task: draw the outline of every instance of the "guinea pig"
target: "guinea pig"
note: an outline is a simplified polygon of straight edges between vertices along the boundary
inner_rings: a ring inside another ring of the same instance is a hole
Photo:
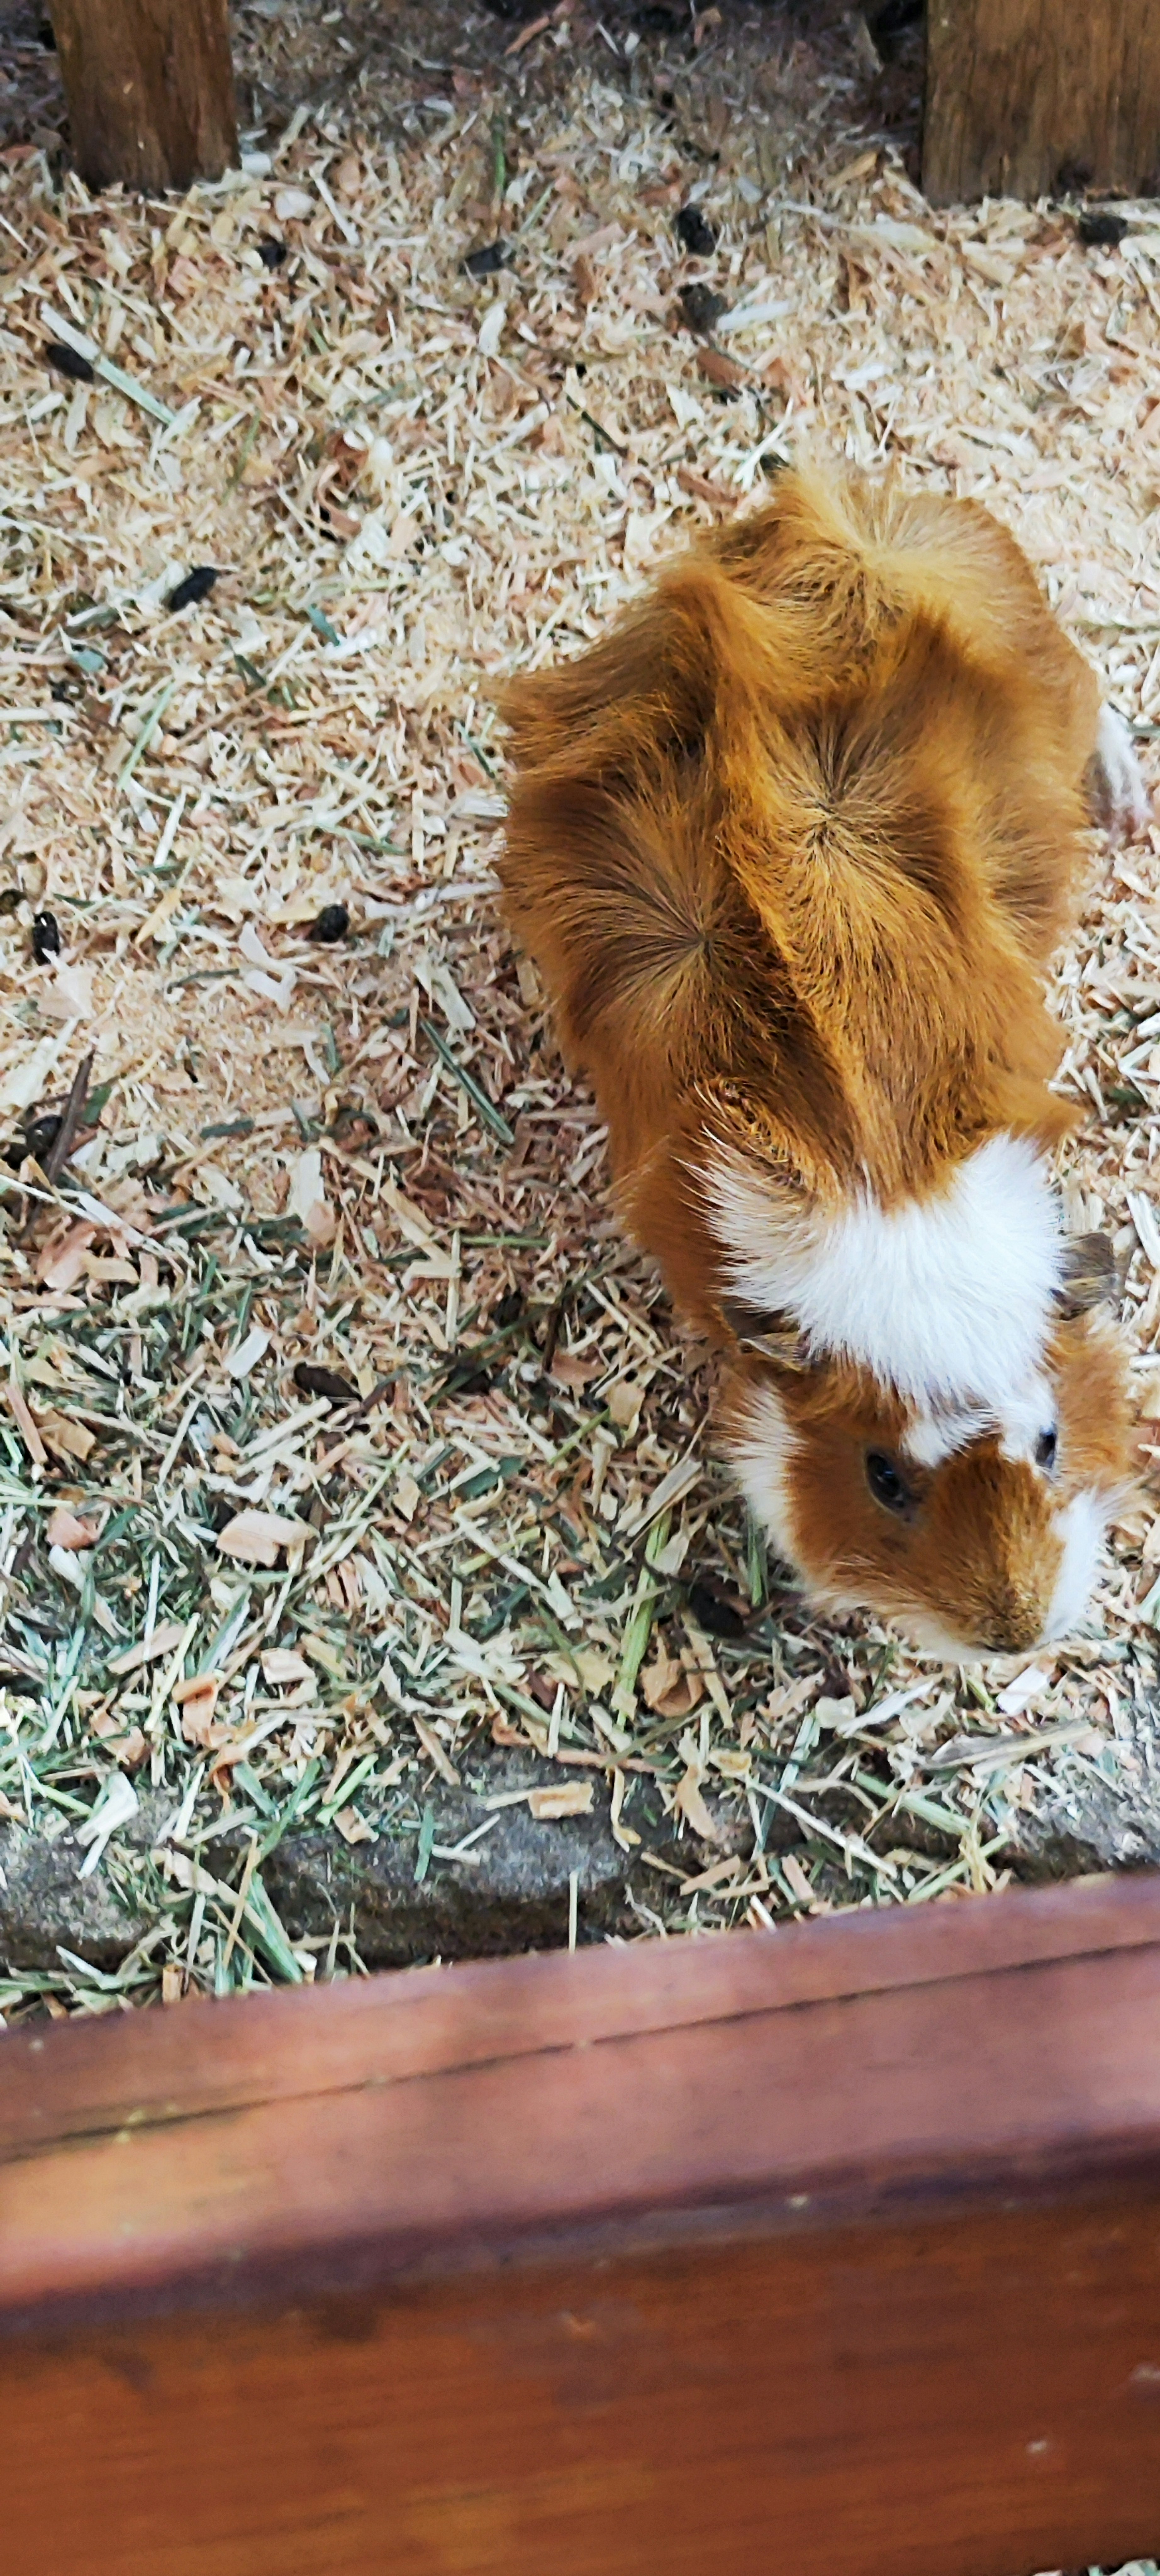
[[[724,1440],[752,1509],[820,1606],[874,1609],[947,1658],[1026,1649],[1073,1629],[1090,1592],[1105,1524],[1126,1488],[1126,1413],[1122,1359],[1101,1306],[1116,1284],[1105,1240],[1064,1236],[1051,1158],[1073,1115],[1050,1086],[1062,1050],[1043,980],[1074,897],[1093,810],[1118,829],[1142,827],[1148,810],[1129,735],[1049,611],[1015,539],[975,503],[785,470],[770,505],[698,540],[591,649],[566,666],[516,678],[503,695],[514,769],[501,874],[509,922],[546,981],[566,1058],[595,1085],[623,1223],[658,1262],[679,1308],[725,1355]]]

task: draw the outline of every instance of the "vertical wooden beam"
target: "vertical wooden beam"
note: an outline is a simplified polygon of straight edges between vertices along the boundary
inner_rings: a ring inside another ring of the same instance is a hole
[[[1160,8],[1155,0],[929,0],[926,110],[923,149],[923,189],[933,204],[1000,194],[1031,198],[1066,184],[1139,190],[1160,169]]]
[[[118,182],[148,192],[186,188],[196,178],[216,178],[237,159],[237,131],[226,0],[49,0],[67,98],[74,158],[82,179],[96,189]]]

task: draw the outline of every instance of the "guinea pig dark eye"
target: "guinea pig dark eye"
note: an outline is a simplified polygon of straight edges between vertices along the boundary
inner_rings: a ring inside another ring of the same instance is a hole
[[[1048,1472],[1055,1466],[1058,1442],[1055,1427],[1041,1433],[1037,1441],[1035,1451],[1035,1464]]]
[[[896,1514],[904,1514],[912,1505],[914,1498],[895,1462],[884,1452],[872,1450],[866,1453],[865,1467],[868,1486],[873,1497],[882,1507]]]

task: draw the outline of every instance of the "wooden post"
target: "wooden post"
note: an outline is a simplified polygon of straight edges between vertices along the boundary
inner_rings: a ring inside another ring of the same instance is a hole
[[[237,160],[237,131],[226,0],[49,0],[67,99],[74,159],[85,184],[98,189],[117,182],[151,193],[188,187],[195,178],[216,178]]]
[[[0,2399],[4,2576],[592,2576],[735,2576],[746,2567],[807,2576],[1011,2576],[1152,2554],[1160,2531],[1160,1880],[1149,1878],[837,1918],[796,1930],[525,1958],[12,2033],[0,2041]]]
[[[934,205],[998,194],[1027,198],[1090,186],[1140,191],[1160,170],[1160,8],[1155,0],[928,0],[927,89],[922,172],[924,192]]]

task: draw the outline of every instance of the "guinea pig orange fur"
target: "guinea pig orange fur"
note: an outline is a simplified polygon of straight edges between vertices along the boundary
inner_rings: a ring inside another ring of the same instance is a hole
[[[1113,822],[1140,825],[1147,809],[1129,738],[1049,612],[1014,538],[974,503],[786,471],[769,506],[694,545],[593,649],[562,669],[519,677],[504,695],[516,772],[501,871],[510,922],[545,977],[566,1055],[596,1086],[624,1223],[657,1258],[679,1306],[727,1355],[725,1436],[751,1506],[823,1604],[874,1607],[944,1654],[1021,1649],[1073,1627],[1090,1590],[1103,1526],[1125,1483],[1123,1368],[1107,1326],[1088,1312],[1106,1281],[1062,1234],[1049,1162],[1070,1115],[1049,1085],[1061,1052],[1042,982],[1075,892],[1093,799]]]

